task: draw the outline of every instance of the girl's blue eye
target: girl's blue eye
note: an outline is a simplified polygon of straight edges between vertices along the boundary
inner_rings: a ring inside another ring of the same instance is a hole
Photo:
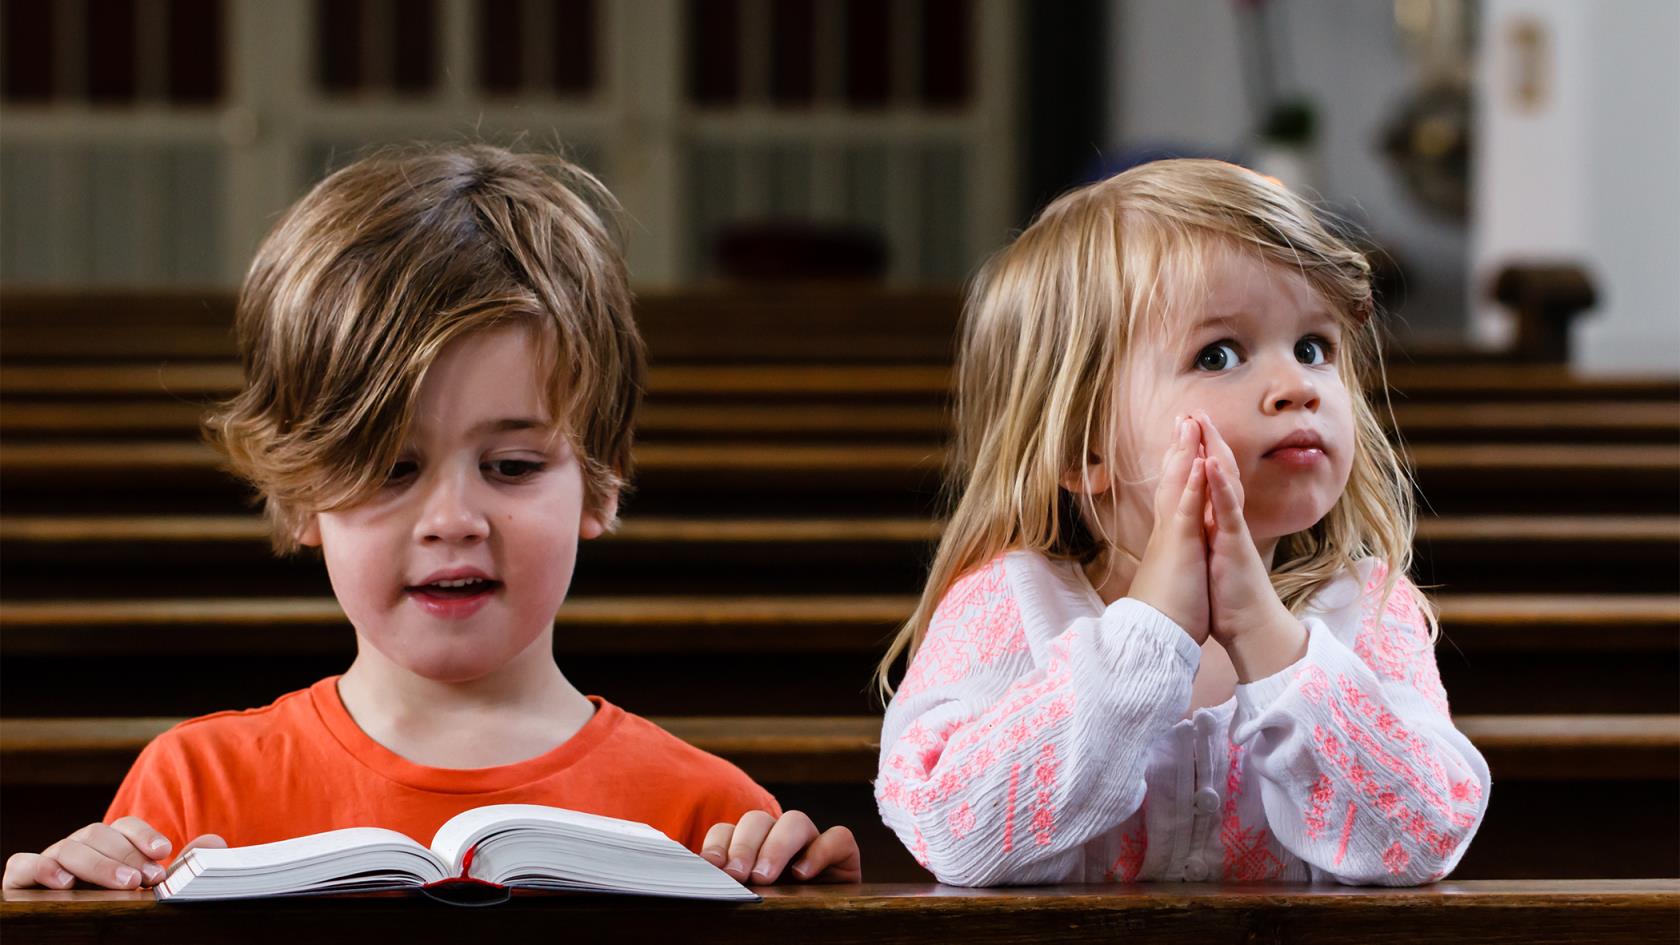
[[[1314,336],[1310,336],[1297,343],[1296,354],[1303,364],[1316,365],[1327,362],[1333,349],[1332,344],[1328,340]],[[1315,347],[1320,353],[1321,357],[1317,360],[1312,360],[1311,352]],[[1303,355],[1304,348],[1307,353]]]
[[[1219,371],[1236,363],[1236,352],[1230,344],[1223,342],[1216,342],[1203,349],[1198,354],[1195,360],[1195,365],[1199,370],[1214,371]],[[1222,352],[1229,352],[1228,356]]]
[[[1199,352],[1195,361],[1195,367],[1200,371],[1219,372],[1234,366],[1239,362],[1236,350],[1230,342],[1222,341],[1211,344]],[[1334,343],[1320,336],[1305,336],[1295,345],[1295,355],[1304,365],[1315,366],[1328,362],[1335,349]]]
[[[524,460],[503,459],[484,464],[491,468],[495,474],[505,479],[518,480],[528,478],[543,470],[546,464],[541,462]]]

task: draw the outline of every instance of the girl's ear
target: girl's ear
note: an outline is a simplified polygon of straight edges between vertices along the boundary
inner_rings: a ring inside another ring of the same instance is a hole
[[[1086,460],[1083,466],[1077,466],[1064,473],[1060,481],[1061,487],[1071,493],[1079,495],[1100,495],[1108,491],[1112,483],[1112,467],[1094,452],[1087,454]]]
[[[318,515],[311,513],[305,520],[298,530],[296,538],[300,544],[307,547],[321,547],[321,536]]]
[[[606,532],[609,525],[616,520],[619,502],[619,494],[615,488],[603,501],[600,507],[594,510],[585,508],[580,517],[579,537],[586,540],[597,538]]]

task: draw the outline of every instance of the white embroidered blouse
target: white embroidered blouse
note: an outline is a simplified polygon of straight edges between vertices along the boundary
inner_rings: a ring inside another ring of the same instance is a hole
[[[1481,822],[1491,785],[1486,760],[1452,722],[1414,584],[1402,577],[1387,601],[1379,600],[1387,568],[1368,558],[1317,592],[1300,615],[1309,637],[1306,657],[1275,675],[1238,686],[1231,700],[1185,715],[1202,651],[1181,627],[1147,604],[1126,597],[1105,607],[1077,564],[1014,551],[958,579],[943,599],[885,715],[875,794],[883,820],[941,882],[962,885],[1160,881],[1337,881],[1349,884],[1411,885],[1437,881],[1456,866]]]

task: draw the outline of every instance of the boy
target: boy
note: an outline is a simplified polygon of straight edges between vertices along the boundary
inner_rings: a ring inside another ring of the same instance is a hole
[[[631,463],[632,424],[645,372],[624,263],[596,207],[613,208],[612,198],[590,175],[560,160],[471,146],[366,158],[326,178],[283,217],[259,249],[241,293],[236,328],[248,386],[206,422],[207,436],[263,497],[277,552],[320,547],[337,599],[356,631],[358,653],[349,670],[255,710],[219,713],[182,723],[146,746],[100,824],[90,824],[39,854],[19,853],[7,860],[3,886],[136,888],[156,884],[175,851],[198,845],[248,845],[348,826],[385,826],[425,841],[454,813],[492,803],[550,804],[650,823],[744,882],[771,883],[787,869],[798,879],[859,880],[858,846],[844,826],[821,833],[733,766],[568,683],[552,656],[553,620],[570,584],[578,543],[610,529]]]

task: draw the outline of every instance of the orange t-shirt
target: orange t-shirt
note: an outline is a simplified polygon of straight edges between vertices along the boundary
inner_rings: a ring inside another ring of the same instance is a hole
[[[760,808],[778,817],[782,811],[773,796],[731,763],[689,745],[650,722],[591,695],[597,711],[574,736],[545,754],[513,764],[480,769],[445,769],[414,764],[376,742],[357,726],[338,697],[335,675],[259,709],[217,713],[183,722],[148,743],[130,770],[106,814],[106,823],[130,814],[144,820],[169,838],[175,851],[200,834],[219,833],[232,847],[256,844],[346,827],[375,826],[394,829],[428,846],[439,826],[457,813],[484,805],[518,803],[555,806],[648,823],[697,853],[709,828]]]

